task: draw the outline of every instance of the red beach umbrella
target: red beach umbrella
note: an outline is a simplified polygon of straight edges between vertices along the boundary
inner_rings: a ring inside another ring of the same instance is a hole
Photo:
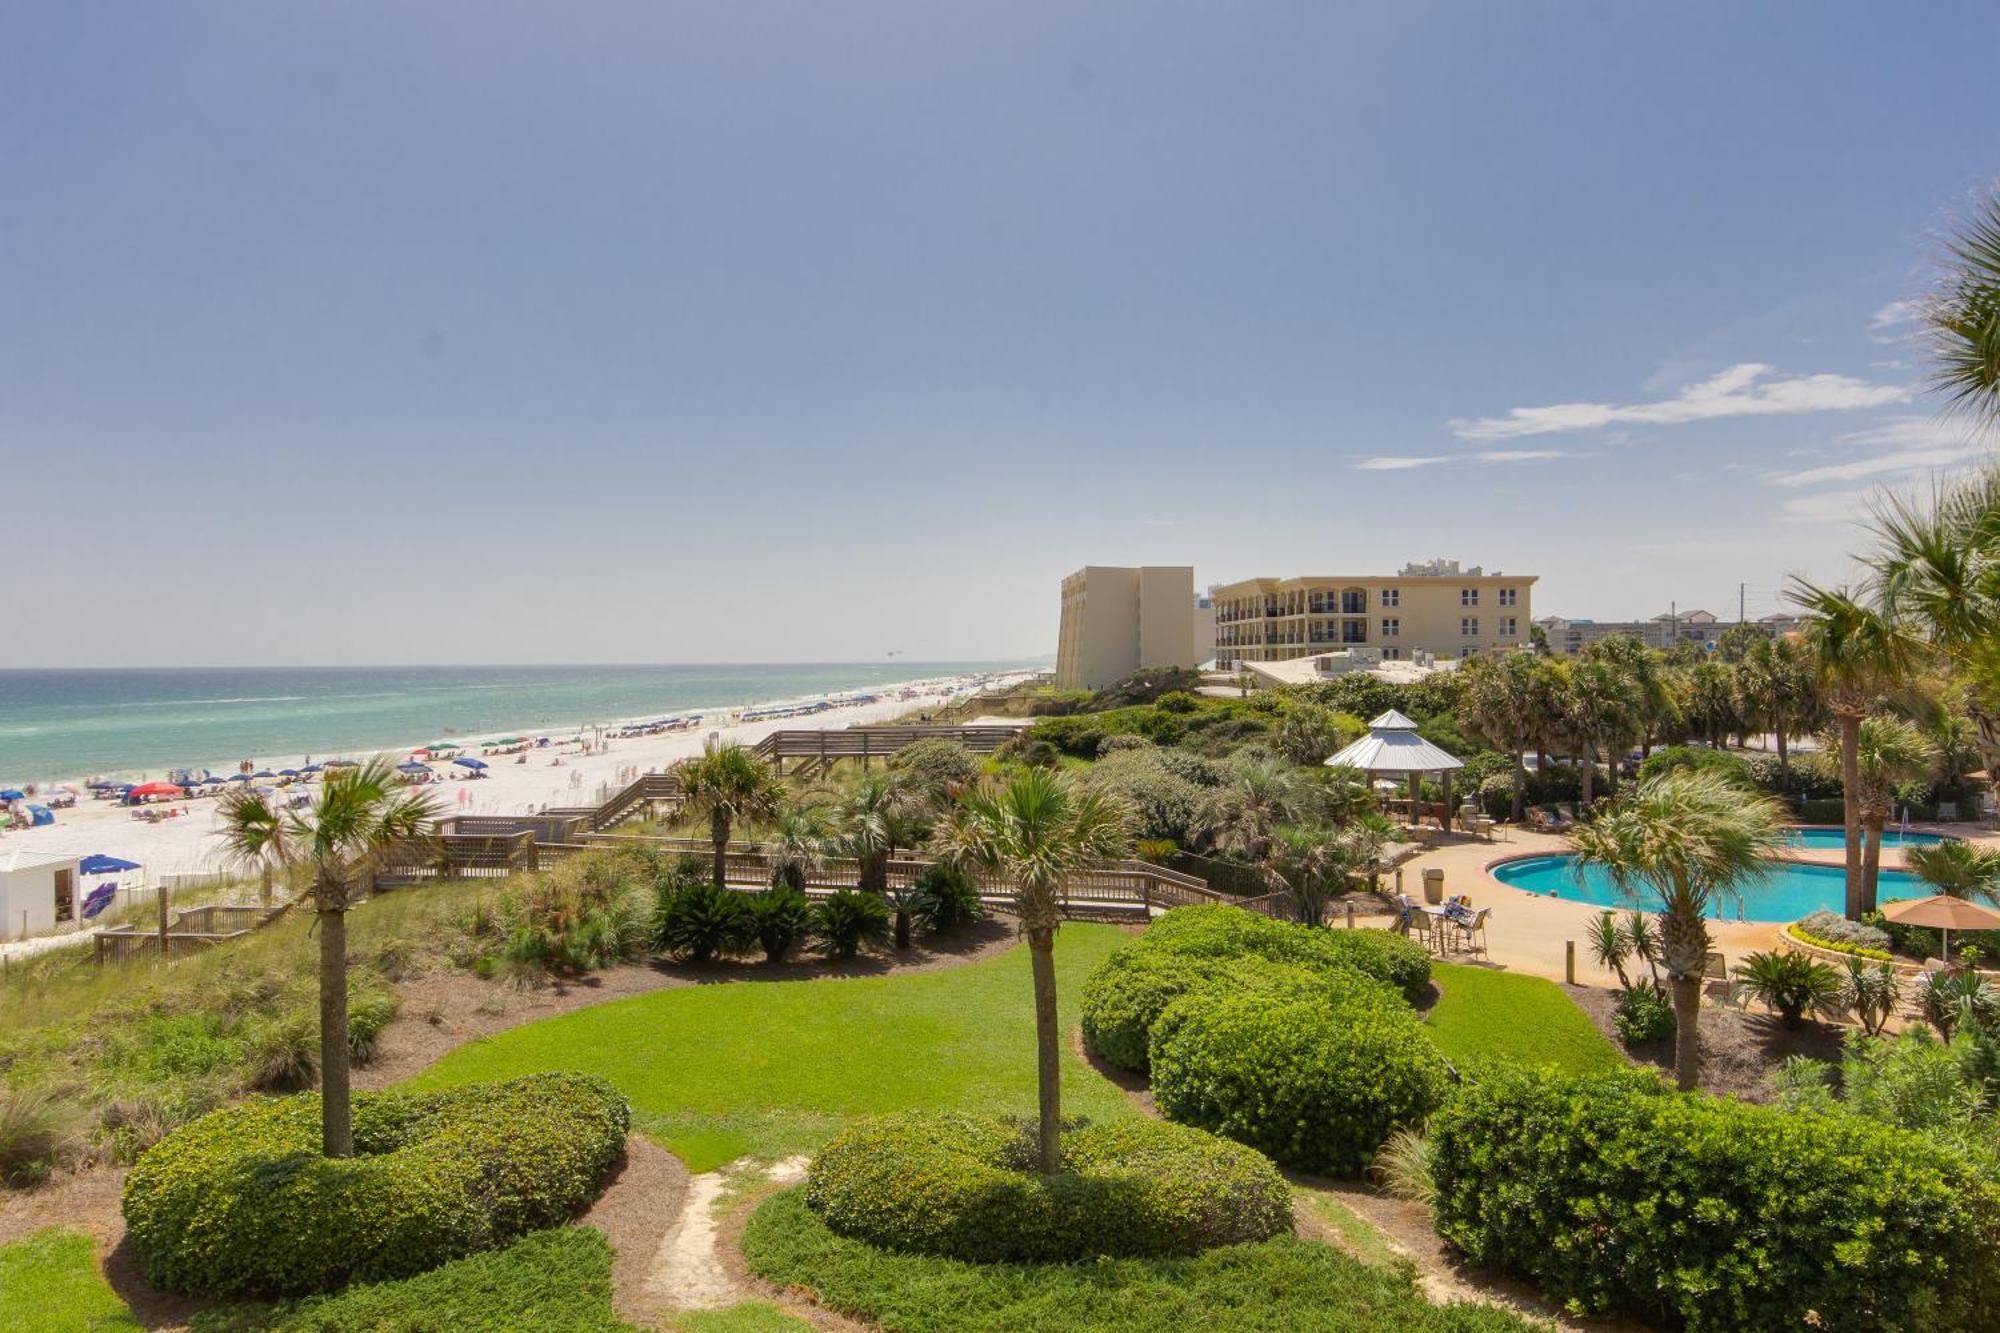
[[[184,790],[179,786],[171,783],[155,782],[136,787],[128,794],[131,798],[138,799],[152,797],[179,797],[185,794]]]

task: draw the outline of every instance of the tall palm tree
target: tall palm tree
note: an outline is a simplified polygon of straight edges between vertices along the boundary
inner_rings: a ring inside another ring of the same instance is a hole
[[[2000,850],[1987,849],[1961,839],[1952,838],[1933,844],[1905,848],[1905,862],[1916,877],[1943,895],[1959,898],[1981,898],[2000,905]]]
[[[801,893],[805,890],[808,876],[821,867],[831,827],[823,805],[810,803],[788,804],[775,815],[768,844],[773,871],[778,882]]]
[[[1769,729],[1775,736],[1781,779],[1789,787],[1789,736],[1815,731],[1823,712],[1815,679],[1812,656],[1802,640],[1787,636],[1753,643],[1736,669],[1736,682],[1744,715],[1754,725]]]
[[[1851,920],[1861,918],[1865,883],[1861,813],[1861,779],[1858,754],[1860,726],[1882,692],[1912,675],[1918,661],[1919,645],[1890,617],[1844,588],[1830,590],[1797,579],[1790,597],[1806,611],[1804,631],[1822,696],[1835,725],[1841,767],[1845,836],[1845,913]]]
[[[230,787],[221,798],[219,824],[223,830],[228,859],[238,866],[260,876],[260,905],[268,907],[272,905],[274,876],[287,868],[291,857],[286,821],[277,808],[248,783]]]
[[[1587,809],[1593,801],[1594,772],[1600,747],[1608,746],[1622,752],[1622,741],[1633,729],[1634,706],[1630,682],[1615,664],[1602,660],[1580,659],[1568,664],[1562,697],[1563,731],[1581,766],[1580,805]],[[1615,751],[1611,757],[1615,768],[1618,756]]]
[[[930,832],[929,805],[923,788],[900,772],[866,774],[845,792],[831,812],[832,848],[858,862],[858,888],[888,897],[895,912],[895,948],[909,948],[912,916],[916,903],[914,884],[906,883],[891,891],[889,864],[898,850],[916,847]]]
[[[1541,660],[1532,654],[1515,652],[1494,656],[1478,655],[1465,662],[1459,673],[1465,682],[1456,714],[1460,726],[1471,736],[1508,755],[1510,766],[1512,820],[1519,822],[1524,812],[1526,773],[1521,754],[1537,741],[1539,722],[1532,714],[1535,679]]]
[[[2000,192],[1987,194],[1947,245],[1938,290],[1923,310],[1934,364],[1933,387],[1944,394],[1954,408],[1975,419],[1987,422],[2000,421]]]
[[[937,837],[944,856],[967,869],[1011,880],[1023,929],[1029,942],[1037,1038],[1038,1166],[1045,1175],[1060,1169],[1060,1042],[1053,943],[1070,877],[1096,862],[1124,856],[1130,845],[1130,814],[1121,803],[1097,790],[1080,789],[1064,775],[1030,768],[997,790],[985,785],[967,791]]]
[[[1200,818],[1200,826],[1218,848],[1244,856],[1248,861],[1261,862],[1268,857],[1275,828],[1297,818],[1302,791],[1293,766],[1274,759],[1249,761],[1236,767],[1231,782],[1211,796]]]
[[[240,861],[258,858],[299,870],[309,878],[319,935],[320,1073],[322,1104],[322,1152],[331,1159],[353,1155],[345,917],[353,897],[394,850],[428,840],[442,807],[429,795],[404,785],[391,762],[377,758],[357,767],[331,770],[309,807],[279,811],[255,791],[234,796],[224,807],[218,835],[228,855]]]
[[[684,811],[709,821],[715,885],[726,886],[727,845],[736,822],[773,818],[782,807],[784,785],[761,759],[740,744],[718,745],[712,741],[706,745],[702,755],[682,761],[676,768]]]
[[[1677,721],[1677,707],[1663,659],[1634,634],[1621,634],[1608,637],[1587,647],[1586,654],[1614,665],[1623,673],[1631,687],[1631,699],[1642,758],[1648,757],[1661,735]]]
[[[1606,869],[1620,890],[1637,901],[1642,890],[1650,891],[1664,907],[1660,919],[1660,957],[1667,970],[1676,1018],[1675,1078],[1682,1091],[1698,1087],[1700,1060],[1698,1033],[1701,979],[1710,942],[1706,919],[1712,906],[1739,898],[1742,890],[1768,872],[1769,858],[1783,846],[1782,812],[1774,801],[1750,794],[1718,772],[1680,769],[1640,783],[1609,811],[1572,832],[1580,866],[1597,865]]]
[[[1885,826],[1893,810],[1895,791],[1898,784],[1928,776],[1935,761],[1935,752],[1929,741],[1908,721],[1879,714],[1864,718],[1856,735],[1856,763],[1861,795],[1860,815],[1864,839],[1863,872],[1860,906],[1863,916],[1877,909],[1881,845]]]

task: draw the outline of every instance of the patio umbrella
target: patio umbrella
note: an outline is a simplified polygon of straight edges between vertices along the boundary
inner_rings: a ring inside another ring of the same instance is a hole
[[[1927,898],[1890,903],[1882,910],[1886,919],[1902,924],[1942,929],[1943,933],[1943,959],[1949,961],[1949,930],[2000,930],[2000,911],[1944,894]]]
[[[0,801],[12,801],[25,799],[25,794],[21,789],[11,789],[0,790]]]
[[[451,761],[456,765],[474,770],[484,770],[489,766],[482,760],[467,757],[463,757]]]
[[[141,864],[106,854],[94,854],[81,858],[79,865],[80,874],[89,875],[107,874],[139,869]]]

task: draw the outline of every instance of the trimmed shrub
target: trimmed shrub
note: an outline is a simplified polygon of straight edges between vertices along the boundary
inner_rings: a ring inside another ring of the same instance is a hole
[[[1385,984],[1351,969],[1316,969],[1255,958],[1227,959],[1181,955],[1134,945],[1117,951],[1084,982],[1081,1005],[1081,1027],[1085,1050],[1116,1067],[1142,1073],[1149,1068],[1149,1046],[1162,1014],[1180,997],[1197,993],[1217,997],[1253,992],[1274,997],[1309,998],[1340,991],[1369,989],[1381,1003],[1399,1003],[1396,993]]]
[[[833,1231],[882,1248],[984,1262],[1023,1261],[1054,1262],[1103,1256],[1184,1255],[1227,1244],[1260,1240],[1292,1231],[1290,1188],[1271,1163],[1255,1152],[1187,1127],[1137,1119],[1065,1129],[1062,1173],[1045,1177],[1033,1172],[1033,1126],[966,1115],[905,1114],[864,1122],[836,1136],[813,1159],[805,1199]]]
[[[591,1198],[622,1154],[630,1113],[622,1096],[601,1080],[571,1074],[543,1074],[428,1094],[382,1094],[355,1098],[355,1157],[333,1161],[319,1156],[320,1104],[317,1095],[254,1101],[216,1112],[175,1131],[141,1156],[124,1183],[123,1212],[149,1281],[165,1289],[209,1295],[296,1294],[332,1289],[351,1281],[405,1277],[566,1219]]]
[[[843,888],[813,905],[811,934],[827,957],[838,960],[853,959],[864,944],[886,942],[890,937],[891,908],[878,894]]]
[[[1801,822],[1806,824],[1843,825],[1845,816],[1845,803],[1840,797],[1806,799],[1799,804],[1798,815]]]
[[[1949,1149],[1914,1134],[1840,1114],[1805,1115],[1723,1098],[1670,1093],[1651,1075],[1631,1073],[1582,1079],[1512,1070],[1495,1072],[1451,1099],[1431,1123],[1436,1229],[1475,1263],[1533,1278],[1555,1297],[1586,1313],[1625,1311],[1698,1330],[1990,1328],[2000,1319],[2000,1192]]]
[[[1430,986],[1430,959],[1421,946],[1390,931],[1374,929],[1324,929],[1279,921],[1228,905],[1200,905],[1174,909],[1154,922],[1142,938],[1146,947],[1194,957],[1260,957],[1273,961],[1317,968],[1349,968],[1388,983],[1415,1002]]]
[[[1795,923],[1800,934],[1815,943],[1844,952],[1871,951],[1886,957],[1892,943],[1888,932],[1876,927],[1849,920],[1839,913],[1826,909],[1816,909]]]
[[[1296,1169],[1347,1178],[1358,1177],[1393,1129],[1420,1121],[1435,1109],[1447,1090],[1451,1070],[1412,1010],[1365,989],[1321,999],[1280,999],[1255,994],[1230,998],[1195,993],[1172,1004],[1156,1026],[1149,1054],[1157,1105],[1171,1119],[1209,1129],[1247,1144]]]
[[[700,964],[739,950],[757,938],[748,900],[740,893],[709,882],[683,886],[664,895],[660,905],[657,936],[661,949]]]
[[[1620,992],[1614,1012],[1613,1022],[1622,1042],[1629,1046],[1640,1045],[1666,1039],[1675,1032],[1676,1022],[1673,1008],[1667,997],[1650,984],[1639,984]]]

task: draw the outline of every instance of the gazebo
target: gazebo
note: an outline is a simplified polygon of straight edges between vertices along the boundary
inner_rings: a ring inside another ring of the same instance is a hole
[[[1368,723],[1368,733],[1325,761],[1327,766],[1354,768],[1376,776],[1407,778],[1409,785],[1413,815],[1420,802],[1420,787],[1423,776],[1437,773],[1443,786],[1444,810],[1440,825],[1448,831],[1451,826],[1451,773],[1464,766],[1458,758],[1420,736],[1415,722],[1393,708]]]

